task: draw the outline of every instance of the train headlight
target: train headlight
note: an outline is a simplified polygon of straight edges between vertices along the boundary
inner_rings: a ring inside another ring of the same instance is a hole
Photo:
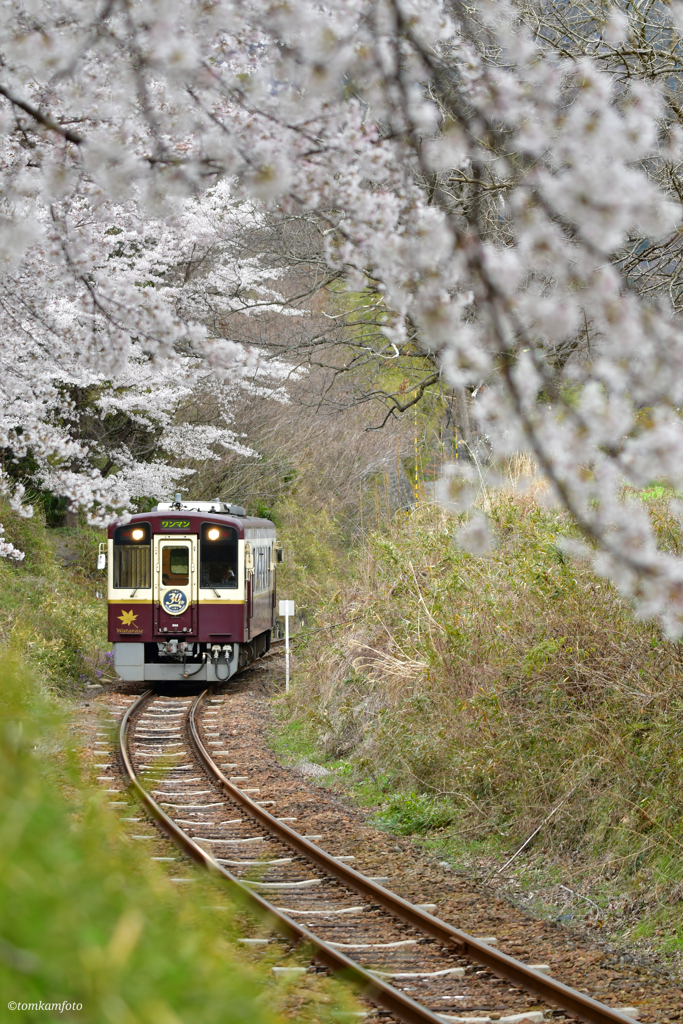
[[[139,541],[143,539],[145,534],[143,529],[134,529],[131,535],[133,540]]]
[[[207,536],[210,540],[214,541],[218,539],[220,535],[220,531],[216,528],[212,528],[207,532]]]

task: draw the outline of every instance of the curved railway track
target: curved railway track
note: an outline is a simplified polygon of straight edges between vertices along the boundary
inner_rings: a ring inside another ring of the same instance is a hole
[[[147,691],[127,706],[119,729],[119,755],[131,786],[159,828],[193,860],[227,885],[239,902],[247,901],[275,932],[295,942],[304,942],[317,962],[355,984],[361,995],[390,1016],[407,1024],[471,1024],[537,1022],[551,1015],[555,1020],[578,1019],[594,1024],[633,1024],[633,1018],[549,977],[542,967],[529,966],[430,914],[431,904],[411,904],[384,887],[388,880],[365,876],[348,863],[354,858],[334,856],[317,845],[323,836],[307,835],[290,827],[296,819],[278,819],[266,808],[274,803],[263,799],[238,772],[242,766],[211,721],[216,714],[208,689],[195,698],[162,697]]]

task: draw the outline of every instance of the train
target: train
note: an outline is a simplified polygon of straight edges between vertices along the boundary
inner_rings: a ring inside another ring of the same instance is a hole
[[[103,543],[97,567],[107,569],[108,637],[113,646],[113,666],[120,679],[133,682],[182,683],[189,679],[210,684],[223,682],[268,651],[276,621],[276,587],[277,565],[282,562],[282,549],[277,540],[275,526],[270,520],[247,515],[243,507],[218,500],[187,501],[176,495],[173,502],[159,503],[147,513],[134,514],[109,528],[105,552]]]

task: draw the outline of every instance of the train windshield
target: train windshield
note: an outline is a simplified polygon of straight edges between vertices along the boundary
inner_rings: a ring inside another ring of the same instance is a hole
[[[151,533],[149,523],[132,523],[118,528],[114,532],[113,565],[113,588],[149,588],[151,584]]]
[[[200,587],[213,589],[238,588],[238,541],[237,530],[231,527],[215,525],[211,523],[204,523],[201,528],[200,551]]]
[[[167,587],[189,586],[189,546],[185,544],[179,544],[171,545],[167,544],[162,547],[162,586]]]

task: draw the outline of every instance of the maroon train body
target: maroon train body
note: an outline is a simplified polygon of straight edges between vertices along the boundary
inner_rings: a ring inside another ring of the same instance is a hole
[[[115,670],[122,679],[134,681],[182,682],[188,678],[209,682],[223,681],[269,649],[271,633],[276,621],[276,567],[281,558],[274,524],[269,520],[247,516],[241,507],[216,501],[180,501],[156,506],[150,513],[133,515],[126,523],[109,527],[108,554],[108,629],[113,648]]]

